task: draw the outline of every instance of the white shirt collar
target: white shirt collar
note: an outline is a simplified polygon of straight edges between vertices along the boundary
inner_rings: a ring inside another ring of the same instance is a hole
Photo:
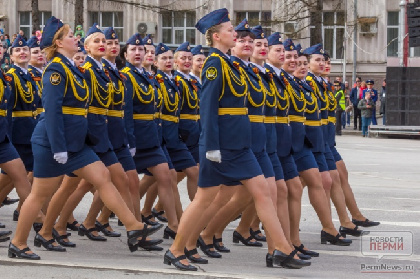
[[[268,65],[275,71],[276,75],[280,76],[281,72],[282,71],[278,68],[269,63],[265,63]]]
[[[102,70],[103,68],[102,62],[98,61],[92,57],[92,56],[88,55],[91,59],[92,58],[92,60],[96,63],[98,67]]]
[[[102,59],[104,60],[110,64],[113,69],[118,71],[118,69],[116,65],[116,63],[112,63],[112,62],[104,58]]]
[[[170,75],[164,72],[163,72],[169,79],[173,79],[173,75]]]
[[[14,65],[20,69],[20,70],[24,72],[25,76],[28,72],[28,70],[21,67],[16,64]]]
[[[136,66],[136,69],[140,72],[138,73],[143,74],[144,73],[144,69],[142,68],[137,68]]]
[[[75,66],[75,64],[73,60],[67,57],[63,55],[63,58],[64,56],[66,60],[67,59],[72,65],[73,66]]]
[[[186,79],[189,80],[191,78],[189,74],[186,74],[180,71],[176,71]]]
[[[201,83],[201,79],[199,77],[195,75],[191,72],[189,74],[190,76],[195,78],[196,79]]]

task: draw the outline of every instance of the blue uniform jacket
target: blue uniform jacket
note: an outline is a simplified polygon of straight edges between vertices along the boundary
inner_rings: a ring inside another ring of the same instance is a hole
[[[198,144],[200,133],[199,120],[198,122],[199,111],[198,82],[196,79],[190,78],[188,79],[183,76],[183,74],[176,71],[175,73],[176,77],[179,77],[179,81],[180,101],[181,102],[180,111],[179,134],[181,139],[185,142],[187,146],[194,146]],[[192,116],[192,117],[196,116],[198,118],[196,120],[186,119],[182,119],[183,115]]]
[[[319,108],[320,106],[320,100],[316,97],[314,92],[310,85],[304,81],[298,81],[302,86],[304,90],[305,94],[306,102],[306,107],[305,112],[306,120],[309,121],[320,124],[321,122],[321,116]],[[306,135],[312,145],[311,152],[325,152],[325,145],[322,128],[321,126],[314,126],[307,124],[309,125],[305,125]]]
[[[9,140],[9,125],[11,125],[11,113],[10,106],[8,106],[8,102],[10,97],[11,92],[11,88],[2,72],[0,70],[0,143],[5,141],[6,139]]]
[[[72,65],[68,59],[61,54],[57,54],[47,66],[44,71],[42,80],[43,88],[42,102],[45,112],[42,113],[31,139],[32,142],[43,146],[50,147],[53,153],[64,152],[78,152],[84,147],[86,140],[88,125],[86,116],[87,112],[89,97],[89,90],[82,74],[79,69]],[[63,107],[74,108],[87,111],[85,115],[63,114]]]
[[[265,88],[259,84],[260,76],[254,72],[254,68],[259,71],[257,67],[251,64],[247,65],[240,59],[236,57],[231,56],[232,61],[236,61],[245,70],[243,73],[246,77],[248,84],[248,92],[247,101],[248,115],[252,117],[253,116],[264,116],[265,100]],[[251,119],[251,148],[253,152],[260,152],[265,150],[266,146],[267,139],[266,134],[266,129],[264,123],[253,122]]]
[[[83,67],[85,71],[84,75],[90,91],[90,100],[89,107],[104,109],[108,109],[112,100],[112,95],[109,88],[111,82],[110,79],[105,72],[105,69],[101,69],[97,64],[95,60],[89,56],[87,56]],[[91,146],[94,151],[98,153],[103,153],[113,149],[108,136],[107,115],[93,113],[90,110],[87,117],[88,119],[88,129],[89,137],[92,139]]]
[[[200,115],[202,128],[202,132],[200,136],[200,145],[204,146],[205,151],[218,150],[224,149],[229,150],[242,150],[251,146],[251,129],[249,119],[247,115],[231,115],[227,114],[223,115],[218,114],[219,108],[245,108],[247,88],[245,79],[239,71],[239,65],[234,65],[226,55],[216,48],[211,48],[207,59],[203,67],[201,76],[202,84],[202,90],[200,102]],[[230,73],[222,69],[222,65],[231,70]],[[225,82],[230,82],[232,87],[228,86]],[[235,82],[236,78],[242,82]]]
[[[277,141],[276,124],[266,120],[268,119],[275,119],[276,115],[277,97],[276,92],[274,78],[273,74],[268,71],[270,70],[265,69],[265,72],[260,71],[259,75],[261,76],[264,85],[267,91],[266,90],[265,113],[266,119],[265,118],[266,136],[267,140],[266,145],[266,150],[269,155],[277,151]]]
[[[12,121],[11,127],[9,127],[12,144],[30,144],[31,137],[37,122],[37,107],[39,103],[39,98],[36,84],[29,73],[25,74],[17,65],[13,65],[11,69],[7,72],[7,76],[11,79],[9,83],[11,87],[11,93],[8,105],[11,106],[12,114]],[[28,113],[32,112],[32,116],[17,117],[13,117],[13,113],[21,113],[25,111]]]
[[[371,97],[372,101],[376,104],[376,103],[378,100],[378,94],[377,90],[373,89],[364,89],[362,95],[362,99],[366,98],[365,97],[365,93],[369,91],[371,93]]]
[[[279,119],[288,117],[289,103],[289,99],[285,90],[285,86],[283,82],[283,77],[277,75],[274,69],[269,65],[265,64],[266,69],[272,74],[276,89],[277,90],[276,95],[276,115]],[[290,154],[292,150],[292,129],[289,123],[280,123],[278,120],[276,124],[277,153],[279,157],[284,157]]]
[[[159,135],[157,122],[153,118],[148,120],[138,119],[133,119],[134,115],[139,115],[139,114],[152,116],[155,115],[156,109],[158,102],[156,95],[157,90],[154,84],[154,80],[149,78],[146,73],[141,73],[135,66],[127,62],[125,67],[122,71],[126,78],[126,105],[125,109],[126,115],[126,124],[129,137],[130,147],[138,149],[146,149],[156,147],[161,145],[161,139]]]
[[[120,72],[112,67],[108,61],[103,60],[103,66],[108,72],[111,79],[113,89],[111,93],[112,100],[109,109],[114,111],[123,112],[126,100],[125,95],[125,89],[124,84],[125,80],[121,77]],[[108,115],[108,136],[113,148],[116,149],[127,146],[128,142],[127,135],[125,127],[124,115],[123,113],[122,117]]]
[[[37,86],[37,90],[39,98],[39,102],[37,106],[38,115],[39,117],[42,111],[42,99],[41,101],[42,95],[42,72],[41,72],[36,68],[30,65],[28,66],[28,70],[31,75]]]
[[[186,144],[181,141],[179,135],[179,123],[180,107],[181,103],[180,99],[180,94],[178,88],[177,81],[174,81],[180,78],[173,77],[173,79],[168,77],[164,72],[158,70],[156,75],[156,79],[158,82],[159,89],[162,95],[163,101],[161,111],[162,125],[162,129],[163,139],[164,143],[168,149],[176,149]],[[169,120],[165,117],[169,117],[174,120],[177,119],[179,120],[173,121]]]
[[[296,82],[294,76],[293,78],[286,72],[282,71],[281,75],[283,79],[289,100],[289,115],[298,116],[303,117],[305,109],[306,103],[302,87]],[[290,121],[290,125],[292,129],[292,151],[296,153],[302,149],[306,139],[306,134],[305,127],[304,123],[292,121]]]
[[[328,116],[334,118],[336,117],[337,101],[333,92],[331,84],[327,84],[328,102]],[[335,135],[336,131],[335,127],[335,123],[329,121],[327,126],[328,128],[328,137],[326,141],[329,146],[334,146],[336,145],[335,140]]]

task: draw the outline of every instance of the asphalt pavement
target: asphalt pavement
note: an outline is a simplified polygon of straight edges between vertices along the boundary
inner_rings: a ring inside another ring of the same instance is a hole
[[[208,265],[198,265],[199,272],[182,272],[163,264],[163,253],[170,245],[172,240],[165,240],[163,244],[164,251],[160,252],[139,251],[130,253],[126,244],[125,231],[117,225],[117,219],[111,219],[111,225],[124,236],[120,238],[110,238],[104,243],[93,242],[72,232],[71,240],[77,244],[77,248],[67,248],[67,252],[63,253],[47,251],[33,246],[34,231],[30,234],[28,243],[33,250],[43,258],[39,261],[28,261],[7,258],[7,242],[0,243],[0,278],[153,278],[354,278],[419,278],[420,269],[420,140],[405,139],[363,138],[359,135],[346,134],[337,138],[337,146],[349,170],[350,181],[358,204],[362,211],[369,219],[382,222],[380,226],[369,229],[372,235],[382,235],[390,233],[397,237],[404,237],[404,251],[394,256],[387,255],[380,259],[377,255],[367,252],[360,238],[350,237],[354,243],[349,247],[341,247],[320,244],[320,223],[308,199],[307,191],[304,192],[301,225],[301,238],[305,246],[320,253],[320,258],[313,258],[311,266],[300,270],[293,270],[265,267],[266,244],[263,248],[252,248],[232,243],[232,233],[239,221],[231,222],[223,236],[225,245],[231,249],[231,253],[223,255],[222,259],[211,259]],[[17,223],[12,221],[12,215],[15,205],[0,208],[0,222],[7,225],[6,229],[14,231]],[[75,211],[76,220],[82,221],[89,207],[92,197],[89,193]],[[185,180],[179,186],[184,208],[189,204]],[[334,224],[339,227],[338,216],[332,207]],[[412,253],[408,236],[412,235]],[[163,230],[153,236],[163,236]],[[16,193],[12,192],[11,197],[16,197]]]

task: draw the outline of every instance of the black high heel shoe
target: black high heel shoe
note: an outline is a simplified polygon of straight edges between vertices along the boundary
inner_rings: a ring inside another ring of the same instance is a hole
[[[148,216],[141,215],[142,219],[142,222],[147,224],[150,225],[155,225],[159,224],[159,222],[151,220],[153,218],[154,218],[153,214],[152,214]]]
[[[64,239],[68,239],[68,235],[67,234],[63,235],[59,235],[59,234],[54,228],[52,231],[52,234],[56,241],[62,246],[68,247],[72,247],[72,248],[76,247],[76,244],[72,242],[68,241],[64,241]]]
[[[8,238],[12,233],[12,231],[0,231],[0,236],[0,242],[4,242],[5,241],[1,241],[2,240]]]
[[[130,251],[133,252],[138,250],[138,248],[141,248],[148,251],[162,251],[163,249],[162,247],[156,246],[164,241],[161,239],[151,240],[147,240],[144,238],[143,238],[140,240],[135,244],[134,245],[128,244],[129,248]]]
[[[363,220],[365,221],[361,221],[354,219],[352,219],[352,221],[355,225],[365,227],[377,226],[381,224],[379,223],[381,222],[371,221],[368,219]]]
[[[32,260],[40,260],[41,258],[37,254],[33,253],[30,254],[25,252],[31,251],[29,247],[22,249],[21,250],[11,243],[9,244],[8,253],[8,257],[11,258],[17,257],[18,258]]]
[[[0,228],[5,228],[6,226],[4,224],[0,223]]]
[[[163,222],[167,223],[168,222],[167,218],[162,215],[165,213],[163,210],[158,212],[154,207],[152,210],[152,215],[160,221]]]
[[[307,255],[313,257],[319,257],[319,253],[314,251],[304,249],[304,245],[302,244],[299,246],[297,246],[293,245],[296,250],[305,255]]]
[[[250,229],[250,234],[255,240],[259,241],[266,242],[266,236],[262,235],[261,237],[259,234],[262,234],[261,230],[252,231],[254,230],[251,227]]]
[[[66,228],[71,230],[74,231],[78,231],[78,226],[75,225],[79,224],[77,220],[76,220],[71,223],[67,223]]]
[[[187,250],[187,248],[185,248],[184,251],[187,258],[193,263],[204,264],[208,264],[208,260],[201,257],[194,257],[194,255],[198,254],[198,252],[196,248],[195,248],[191,250]]]
[[[334,245],[341,246],[349,246],[352,242],[352,240],[348,239],[340,239],[341,234],[340,236],[339,232],[336,236],[334,236],[322,230],[321,233],[321,244],[327,244],[327,242],[329,242]]]
[[[220,252],[225,253],[229,253],[230,251],[231,250],[227,248],[227,247],[222,244],[219,244],[223,242],[222,238],[218,238],[216,239],[214,235],[213,238],[213,244],[215,249]]]
[[[186,259],[186,256],[184,255],[177,257],[174,256],[170,250],[167,250],[164,256],[164,264],[171,265],[171,264],[175,266],[178,269],[185,271],[197,271],[197,269],[195,266],[191,265],[185,265],[180,262],[182,260]]]
[[[170,238],[175,239],[177,233],[171,229],[167,226],[166,227],[164,230],[164,234],[163,237],[164,239],[168,239]]]
[[[234,231],[233,234],[233,241],[234,243],[238,243],[240,242],[246,246],[261,247],[264,245],[260,242],[256,241],[252,242],[251,240],[255,239],[254,238],[252,235],[245,239],[243,236],[236,231]]]
[[[13,221],[18,221],[19,217],[19,212],[16,210],[14,210],[13,215]]]
[[[271,254],[267,253],[266,256],[266,266],[269,267],[274,267],[273,264],[273,256]]]
[[[81,224],[78,229],[78,235],[80,236],[84,236],[86,235],[90,240],[97,241],[106,241],[108,240],[104,237],[99,235],[97,236],[93,235],[92,232],[94,231],[98,232],[98,229],[95,227],[88,229],[82,224]]]
[[[109,230],[107,228],[110,226],[109,223],[102,224],[98,221],[96,221],[95,224],[96,228],[104,234],[105,236],[110,237],[120,237],[121,235],[121,233]]]
[[[302,252],[301,254],[298,250],[297,257],[298,255],[299,259],[304,260],[310,260],[311,258],[311,256],[303,254]]]
[[[144,224],[144,228],[141,230],[137,230],[127,231],[127,241],[129,246],[137,244],[139,240],[137,239],[141,236],[141,240],[145,239],[146,237],[151,235],[158,231],[164,225],[160,224],[155,226],[149,226],[146,224]]]
[[[284,268],[293,269],[299,269],[306,266],[310,266],[311,262],[306,261],[298,259],[295,259],[294,256],[297,252],[297,250],[292,251],[289,255],[287,255],[282,252],[278,250],[274,250],[273,256],[273,264],[284,267]]]
[[[362,230],[358,230],[358,226],[356,225],[354,229],[350,229],[345,227],[340,226],[339,231],[340,234],[344,237],[346,237],[347,234],[350,235],[357,237],[359,237],[366,233]]]
[[[203,253],[210,257],[215,258],[221,258],[222,256],[222,255],[215,251],[209,250],[215,247],[214,246],[212,242],[212,244],[206,244],[202,238],[203,237],[199,236],[198,241],[200,249],[204,252]]]
[[[37,233],[35,236],[34,240],[34,244],[36,247],[40,247],[42,246],[49,251],[64,252],[66,252],[66,248],[63,247],[59,245],[55,246],[52,244],[56,242],[54,238],[47,240]]]
[[[43,223],[33,223],[33,228],[36,233],[37,233],[42,229]]]

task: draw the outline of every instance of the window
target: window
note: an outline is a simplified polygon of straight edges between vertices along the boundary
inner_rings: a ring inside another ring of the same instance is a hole
[[[398,56],[398,47],[399,25],[399,12],[397,11],[390,11],[388,12],[387,25],[387,56],[394,56],[394,57]]]
[[[181,44],[187,41],[192,45],[196,45],[196,31],[195,26],[196,20],[196,16],[195,12],[167,12],[162,14],[162,42],[166,44]]]
[[[19,15],[19,29],[24,31],[24,35],[28,40],[32,35],[32,13],[30,12],[20,12]],[[42,30],[45,25],[46,21],[52,16],[52,13],[48,11],[41,11],[39,15],[40,26],[41,30]]]
[[[250,26],[253,27],[258,25],[262,26],[266,36],[267,37],[272,34],[271,33],[271,11],[250,11],[246,12],[236,12],[236,25],[240,25],[238,24],[245,18],[247,19]]]
[[[102,30],[103,30],[109,27],[113,27],[120,41],[124,41],[123,32],[123,12],[91,12],[90,11],[89,16],[90,21],[89,26],[91,26],[95,23],[99,23],[98,24]]]
[[[345,33],[345,27],[344,29],[345,21],[345,13],[341,11],[335,12],[329,11],[323,13],[322,20],[322,33],[324,50],[330,55],[331,59],[343,59],[343,48]],[[315,26],[311,26],[311,37],[311,38],[315,37],[312,34],[315,30]],[[311,41],[311,45],[318,43]]]

